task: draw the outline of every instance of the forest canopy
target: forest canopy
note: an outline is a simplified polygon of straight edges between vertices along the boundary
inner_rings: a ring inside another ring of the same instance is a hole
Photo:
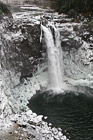
[[[66,13],[70,11],[70,10],[74,10],[77,14],[80,13],[89,13],[93,15],[93,0],[53,0],[53,2],[57,4],[55,5],[56,9],[61,13],[63,12]]]

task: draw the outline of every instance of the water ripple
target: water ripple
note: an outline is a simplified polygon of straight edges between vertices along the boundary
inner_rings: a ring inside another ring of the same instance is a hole
[[[38,114],[41,114],[45,116],[48,116],[47,122],[50,122],[54,125],[52,126],[61,127],[63,130],[63,132],[69,139],[74,140],[93,140],[93,98],[88,97],[82,94],[77,96],[73,94],[65,95],[64,96],[60,94],[53,97],[50,97],[45,93],[32,98],[29,104],[29,106],[32,110]]]

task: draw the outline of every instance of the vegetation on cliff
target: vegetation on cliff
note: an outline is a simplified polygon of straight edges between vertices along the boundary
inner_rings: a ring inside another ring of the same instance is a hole
[[[88,15],[91,14],[93,15],[93,0],[53,0],[54,2],[55,4],[56,2],[56,8],[61,14],[62,12],[66,13],[70,12],[74,14],[74,16],[76,12],[76,14],[83,13]]]
[[[4,3],[0,2],[0,15],[5,14],[5,15],[10,14],[11,14],[11,13],[8,8]]]

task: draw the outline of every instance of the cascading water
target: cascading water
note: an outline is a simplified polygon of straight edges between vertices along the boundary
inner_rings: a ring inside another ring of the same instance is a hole
[[[44,38],[47,48],[48,64],[48,69],[49,75],[48,73],[49,78],[47,79],[49,79],[49,83],[48,88],[49,90],[53,90],[55,92],[61,92],[62,90],[63,76],[64,72],[63,67],[63,55],[61,47],[60,34],[57,28],[53,25],[52,24],[50,29],[50,27],[48,28],[42,25],[41,26],[41,40],[42,38],[42,30],[44,33]],[[53,29],[53,34],[52,32]]]

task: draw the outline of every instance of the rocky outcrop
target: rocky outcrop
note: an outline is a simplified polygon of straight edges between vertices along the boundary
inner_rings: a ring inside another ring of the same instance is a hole
[[[0,130],[0,136],[1,140],[10,140],[12,138],[18,140],[18,139],[33,140],[39,139],[42,140],[50,140],[48,139],[55,140],[53,139],[62,140],[68,140],[64,134],[63,136],[62,130],[63,129],[59,128],[58,129],[54,127],[51,127],[51,124],[46,123],[48,122],[43,121],[43,116],[41,115],[37,116],[37,114],[32,112],[32,111],[28,109],[28,110],[25,111],[27,112],[23,112],[20,114],[12,115],[10,118],[11,121],[7,123],[10,123],[10,125],[7,124],[6,129],[5,128],[6,132],[5,134],[5,131]],[[44,117],[45,120],[48,117]]]
[[[46,46],[44,40],[43,41],[41,45],[40,40],[40,23],[47,24],[48,27],[50,23],[54,22],[59,30],[60,30],[62,49],[63,49],[64,61],[64,75],[75,80],[83,79],[84,80],[88,79],[89,80],[91,84],[88,86],[92,86],[93,75],[92,71],[93,67],[93,36],[90,34],[89,29],[87,26],[86,21],[85,21],[81,23],[75,23],[74,24],[73,19],[69,19],[66,15],[60,14],[62,15],[58,15],[58,13],[52,13],[53,11],[49,9],[44,9],[34,6],[26,6],[22,7],[22,9],[26,9],[22,12],[14,13],[13,16],[13,20],[12,18],[4,17],[0,22],[0,40],[1,52],[0,50],[1,58],[1,66],[3,78],[4,88],[4,93],[7,97],[9,101],[9,105],[13,107],[13,111],[20,111],[20,108],[24,109],[24,105],[26,107],[28,101],[31,97],[31,96],[36,93],[35,91],[32,93],[33,90],[31,87],[32,85],[35,89],[35,85],[37,77],[33,81],[35,82],[31,82],[32,78],[29,82],[25,82],[26,77],[33,77],[33,75],[42,72],[47,72],[48,67],[47,65],[47,61]],[[37,86],[36,90],[40,90],[40,83],[38,83],[38,88]],[[86,81],[81,82],[86,85]],[[22,81],[23,82],[23,86],[20,85],[20,81],[22,85]],[[29,85],[29,88],[28,88],[24,86]],[[46,77],[46,74],[42,75]],[[33,94],[31,95],[28,94],[31,93]],[[43,81],[42,79],[41,82]]]
[[[61,30],[62,46],[64,53],[64,60],[65,74],[72,78],[77,79],[86,79],[90,73],[92,76],[92,72],[93,64],[92,62],[93,58],[93,52],[92,54],[93,43],[91,39],[92,37],[89,31],[88,32],[86,28],[85,28],[83,24],[81,25],[78,24],[74,25],[69,24],[69,25],[66,26],[66,28],[62,27],[63,29]]]
[[[8,24],[6,28],[5,26],[4,32],[3,32],[1,40],[3,48],[2,46],[1,50],[2,48],[2,55],[4,54],[4,56],[2,56],[2,63],[2,67],[7,70],[11,70],[15,72],[16,74],[18,73],[22,74],[19,76],[23,77],[32,76],[32,74],[36,65],[37,65],[42,57],[41,53],[42,47],[39,40],[40,32],[40,25],[30,26],[32,25],[20,25],[17,28],[18,24],[14,24],[12,20],[9,26]]]

